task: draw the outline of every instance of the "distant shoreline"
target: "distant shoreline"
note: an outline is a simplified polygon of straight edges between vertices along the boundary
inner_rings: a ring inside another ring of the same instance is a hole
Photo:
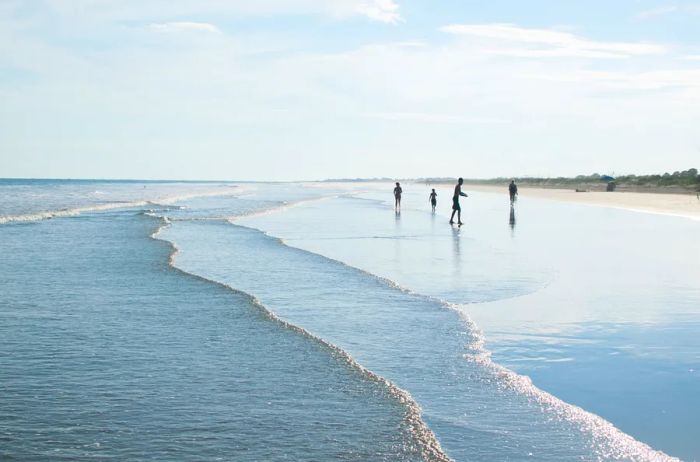
[[[566,190],[583,192],[605,192],[607,183],[601,182],[590,183],[586,182],[578,183],[559,183],[555,181],[531,183],[524,181],[515,180],[519,188],[525,188],[549,190]],[[614,193],[629,192],[648,194],[679,194],[695,197],[700,191],[700,182],[697,186],[690,186],[686,187],[674,185],[668,186],[650,186],[618,184]],[[422,179],[400,178],[393,179],[388,178],[368,179],[333,179],[317,181],[301,181],[305,183],[393,183],[397,181],[402,183],[413,184],[433,185],[437,186],[454,184],[457,178],[449,179]],[[507,186],[510,180],[485,180],[465,179],[464,185],[500,188]]]
[[[695,193],[679,193],[646,191],[642,192],[623,191],[609,192],[599,191],[577,192],[573,189],[547,188],[532,187],[525,185],[519,187],[519,194],[521,198],[533,197],[548,200],[619,209],[640,212],[682,217],[700,221],[700,202]],[[491,193],[501,193],[507,199],[507,185],[465,184],[464,188],[467,192],[470,190]]]
[[[552,190],[562,190],[577,191],[581,193],[592,192],[606,192],[606,188],[607,184],[602,182],[592,183],[588,183],[568,184],[552,182],[544,184],[533,184],[525,182],[518,182],[516,179],[516,184],[521,188]],[[689,188],[678,186],[633,186],[622,184],[618,184],[614,193],[629,192],[648,194],[678,194],[695,196],[698,191]],[[465,180],[465,184],[476,186],[495,187],[503,187],[508,185],[509,181],[494,181],[496,180],[483,181]],[[430,183],[433,184],[451,184],[452,182],[441,182]],[[423,181],[416,181],[416,183],[423,183]]]
[[[671,173],[640,175],[633,174],[613,176],[594,173],[590,175],[578,175],[574,177],[516,177],[500,177],[483,179],[471,178],[464,178],[464,184],[492,186],[507,185],[512,179],[521,187],[529,187],[543,189],[554,189],[575,190],[581,192],[587,192],[606,191],[609,187],[618,192],[630,192],[668,194],[690,194],[695,195],[700,193],[700,175],[697,168],[692,168],[682,171],[675,171]],[[407,183],[424,184],[428,185],[453,184],[457,178],[449,177],[424,177],[420,178],[366,178],[324,180],[324,182],[352,183],[357,182],[391,182],[398,181]]]

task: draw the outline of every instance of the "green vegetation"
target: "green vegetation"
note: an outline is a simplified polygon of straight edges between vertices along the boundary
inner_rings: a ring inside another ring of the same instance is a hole
[[[692,192],[700,191],[700,176],[696,167],[683,171],[676,171],[672,173],[641,175],[622,175],[614,177],[595,173],[591,175],[581,175],[574,177],[555,177],[551,178],[537,177],[502,177],[490,179],[465,179],[465,183],[478,184],[506,184],[513,178],[518,185],[548,188],[574,188],[584,190],[604,190],[609,181],[614,181],[618,190],[639,191]],[[430,183],[454,182],[453,178],[426,178],[420,180]]]

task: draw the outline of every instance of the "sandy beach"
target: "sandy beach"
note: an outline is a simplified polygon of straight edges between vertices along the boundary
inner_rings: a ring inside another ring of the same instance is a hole
[[[631,210],[641,212],[678,216],[696,220],[700,220],[700,200],[693,194],[644,193],[632,192],[575,192],[575,190],[534,188],[522,186],[519,189],[519,196],[523,198],[534,197],[550,200],[577,203],[587,205]],[[464,191],[501,192],[507,196],[507,186],[464,184]]]

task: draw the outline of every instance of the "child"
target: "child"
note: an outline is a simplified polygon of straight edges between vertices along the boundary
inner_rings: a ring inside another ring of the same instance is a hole
[[[432,213],[435,213],[437,201],[437,195],[435,189],[432,189],[432,191],[429,197],[429,200],[431,204],[432,208]]]

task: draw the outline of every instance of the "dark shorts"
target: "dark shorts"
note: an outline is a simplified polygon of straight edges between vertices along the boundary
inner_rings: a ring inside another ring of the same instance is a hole
[[[459,198],[457,197],[453,197],[453,204],[452,209],[454,210],[461,211],[461,208],[459,202]]]
[[[435,206],[437,202],[436,199],[432,199],[431,202],[432,205]]]

